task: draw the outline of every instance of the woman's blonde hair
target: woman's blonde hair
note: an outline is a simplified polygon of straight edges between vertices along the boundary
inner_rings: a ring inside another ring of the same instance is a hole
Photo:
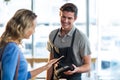
[[[27,29],[31,27],[32,27],[34,19],[38,16],[30,10],[26,9],[20,9],[17,11],[16,12],[13,17],[9,20],[6,26],[6,28],[0,39],[0,47],[4,46],[4,45],[10,41],[14,40],[12,41],[16,40],[20,42],[18,43],[21,43],[21,41],[24,37],[24,34]]]

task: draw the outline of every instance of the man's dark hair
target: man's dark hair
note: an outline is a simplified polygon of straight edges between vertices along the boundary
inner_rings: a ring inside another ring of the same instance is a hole
[[[76,7],[77,6],[72,3],[68,3],[64,4],[62,7],[61,5],[60,11],[64,11],[73,12],[75,13],[75,16],[77,16],[78,10],[78,8]]]

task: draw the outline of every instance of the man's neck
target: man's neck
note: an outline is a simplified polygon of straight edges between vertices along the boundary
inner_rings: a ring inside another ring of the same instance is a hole
[[[61,36],[64,36],[69,33],[69,31],[73,28],[67,29],[61,28]]]

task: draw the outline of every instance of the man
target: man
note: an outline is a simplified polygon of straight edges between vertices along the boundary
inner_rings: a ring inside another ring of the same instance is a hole
[[[49,36],[49,40],[47,46],[48,49],[50,53],[50,60],[54,58],[58,58],[62,56],[64,56],[57,64],[52,67],[54,68],[49,69],[47,72],[47,80],[57,80],[61,79],[74,80],[81,80],[81,73],[88,72],[90,70],[90,66],[91,58],[90,56],[91,52],[89,42],[86,36],[73,25],[73,24],[77,18],[78,9],[77,8],[73,3],[65,3],[60,9],[60,16],[61,28],[53,30],[50,34]],[[68,68],[69,66],[69,69],[65,71],[62,69]],[[51,75],[49,74],[54,73]],[[71,68],[72,66],[72,70]],[[61,71],[63,72],[60,72]]]

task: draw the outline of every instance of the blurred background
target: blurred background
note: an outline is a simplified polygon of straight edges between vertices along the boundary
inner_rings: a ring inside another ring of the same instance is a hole
[[[83,32],[87,35],[90,41],[92,52],[92,58],[91,71],[88,73],[84,73],[82,76],[83,80],[120,80],[120,31],[120,13],[119,6],[120,0],[0,0],[0,35],[2,34],[5,28],[5,26],[7,22],[13,15],[18,9],[24,8],[29,9],[35,12],[38,16],[37,20],[37,24],[35,33],[31,36],[29,40],[23,40],[23,45],[21,48],[25,56],[29,63],[29,70],[45,65],[48,59],[49,53],[46,48],[46,45],[50,31],[59,27],[60,27],[59,14],[59,8],[65,3],[70,2],[76,4],[79,10],[78,13],[78,18],[74,25]],[[33,80],[45,80],[46,76],[46,71],[44,71],[44,72],[37,76],[38,77],[33,78]]]

